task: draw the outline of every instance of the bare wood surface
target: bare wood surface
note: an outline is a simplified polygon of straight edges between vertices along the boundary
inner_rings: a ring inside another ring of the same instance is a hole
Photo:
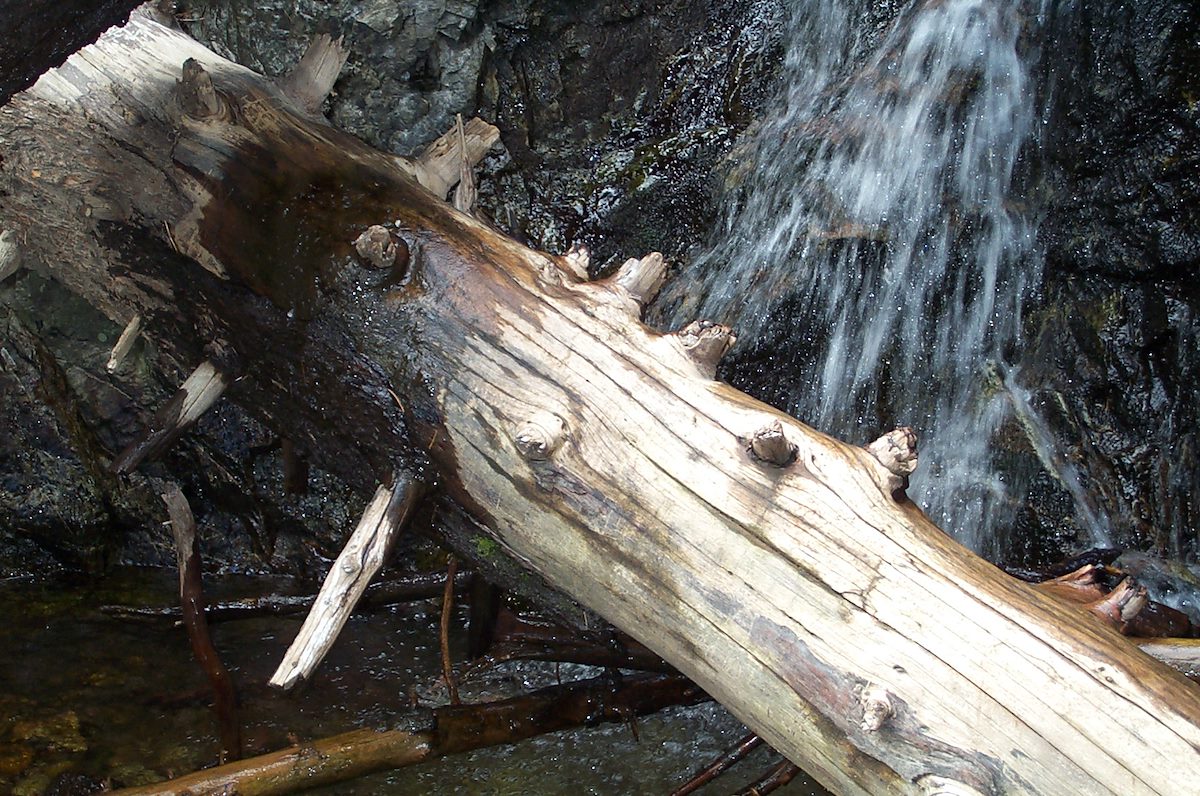
[[[630,288],[613,279],[581,283],[565,260],[534,252],[428,196],[394,160],[334,130],[287,114],[292,103],[252,74],[171,33],[135,22],[1,112],[0,226],[20,231],[61,280],[123,323],[141,306],[157,308],[151,335],[175,361],[194,356],[202,326],[236,349],[252,375],[238,391],[271,424],[293,431],[326,464],[358,485],[384,477],[399,456],[427,457],[455,501],[488,529],[499,548],[642,642],[701,684],[779,751],[840,794],[927,793],[934,789],[987,793],[1174,794],[1180,781],[1200,781],[1200,691],[1087,615],[1004,575],[935,528],[893,485],[896,476],[866,450],[839,442],[702,375],[680,345],[639,324]],[[219,92],[242,111],[236,122],[177,120],[169,114],[180,63],[189,56],[203,62]],[[392,225],[415,247],[409,282],[346,263],[350,242],[371,224]],[[265,199],[257,214],[262,244],[251,258],[241,240],[259,232],[211,186]],[[129,259],[95,241],[132,241],[159,253],[164,222],[185,257]],[[551,416],[562,423],[542,459],[517,442],[530,421]],[[278,202],[323,232],[299,255],[282,217],[269,215]],[[755,432],[777,425],[796,455],[789,461],[754,451]],[[324,179],[336,186],[336,202],[302,205]],[[296,187],[268,191],[283,163]],[[76,211],[88,202],[103,203],[107,221]],[[872,704],[891,706],[883,721],[864,721]],[[269,173],[259,153],[273,152]],[[194,300],[169,302],[176,290]],[[337,406],[336,425],[322,412]]]
[[[329,572],[299,632],[270,680],[271,685],[287,689],[310,677],[333,644],[371,580],[383,564],[390,549],[424,491],[424,486],[411,476],[398,473],[392,486],[380,486]],[[446,583],[446,590],[453,591],[453,575]]]

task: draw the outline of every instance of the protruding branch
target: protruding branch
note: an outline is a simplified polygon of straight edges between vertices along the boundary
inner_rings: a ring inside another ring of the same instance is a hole
[[[864,687],[860,695],[860,702],[863,712],[863,717],[860,727],[865,732],[877,732],[894,715],[895,709],[889,692],[883,686],[876,684],[871,684]]]
[[[4,280],[19,270],[21,263],[20,249],[14,231],[10,230],[0,231],[0,281]]]
[[[1146,605],[1149,598],[1145,587],[1135,584],[1131,578],[1125,578],[1110,592],[1102,598],[1087,605],[1087,610],[1122,633],[1126,632],[1127,625],[1132,622]]]
[[[918,462],[916,434],[911,427],[901,427],[888,432],[865,447],[883,466],[889,474],[887,484],[890,494],[898,497],[907,486],[909,477],[915,470]]]
[[[1097,579],[1101,569],[1096,564],[1087,564],[1068,574],[1038,583],[1033,585],[1037,589],[1074,603],[1089,603],[1102,599],[1105,593],[1104,589]]]
[[[140,315],[135,315],[126,326],[119,337],[111,352],[106,367],[107,373],[114,373],[120,366],[132,349],[140,333],[142,320]]]
[[[797,456],[797,446],[788,440],[780,421],[777,419],[753,433],[749,447],[752,455],[759,460],[774,465],[782,467],[791,464]]]
[[[624,290],[640,309],[655,297],[665,281],[665,263],[662,253],[653,252],[640,259],[629,259],[621,266],[612,278],[612,283]]]
[[[693,322],[673,334],[704,376],[712,378],[721,359],[732,347],[737,339],[730,327],[703,320]]]
[[[443,200],[451,189],[462,177],[462,152],[466,151],[466,161],[473,168],[499,139],[499,129],[479,118],[473,118],[464,125],[461,139],[457,125],[432,143],[416,160],[398,159],[398,163],[419,183]]]
[[[470,157],[461,114],[456,114],[456,129],[459,146],[459,181],[454,191],[453,202],[456,209],[466,213],[472,213],[476,200],[476,188],[473,173],[474,162]]]
[[[214,87],[210,75],[198,61],[189,57],[183,64],[182,77],[178,84],[178,95],[180,104],[185,114],[197,120],[209,120],[223,118],[228,114],[228,107]]]
[[[525,459],[533,461],[549,459],[561,445],[566,435],[566,425],[560,416],[549,412],[539,412],[519,427],[514,436],[514,444]]]
[[[210,683],[214,693],[214,706],[218,715],[222,750],[220,757],[222,762],[241,757],[241,735],[236,706],[236,695],[231,677],[221,661],[209,634],[205,613],[205,602],[202,590],[201,562],[196,542],[195,521],[187,500],[177,485],[172,484],[161,497],[167,507],[176,550],[179,578],[179,589],[183,621],[195,656]]]
[[[302,627],[270,681],[271,685],[288,689],[310,676],[333,644],[357,602],[384,561],[389,548],[424,492],[423,485],[411,477],[398,475],[392,488],[381,486],[365,510],[358,524],[328,574],[313,606]]]
[[[214,405],[229,384],[229,377],[217,369],[211,361],[205,361],[188,377],[180,388],[155,416],[148,427],[139,438],[125,448],[112,464],[111,469],[118,474],[127,474],[137,468],[146,458],[158,455],[172,443],[206,411]]]
[[[318,114],[325,99],[331,91],[349,55],[349,48],[343,45],[342,37],[335,39],[327,34],[318,34],[310,43],[305,53],[290,71],[278,81],[279,88],[292,99],[305,111],[311,114]]]

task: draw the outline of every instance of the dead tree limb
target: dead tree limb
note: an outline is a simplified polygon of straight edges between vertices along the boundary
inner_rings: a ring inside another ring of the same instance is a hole
[[[239,759],[242,753],[240,724],[237,706],[237,698],[231,676],[223,664],[208,632],[201,578],[201,564],[196,538],[194,519],[188,502],[177,485],[172,486],[161,496],[167,508],[178,561],[179,589],[183,620],[194,654],[213,690],[215,710],[218,720],[222,762]]]

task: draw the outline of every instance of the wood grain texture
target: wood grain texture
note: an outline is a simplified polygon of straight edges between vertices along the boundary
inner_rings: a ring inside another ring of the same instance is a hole
[[[678,341],[638,323],[627,288],[615,281],[581,283],[566,260],[530,250],[428,195],[393,158],[293,113],[288,100],[256,77],[138,16],[1,113],[0,227],[17,229],[61,279],[124,324],[138,311],[166,351],[189,352],[187,322],[201,322],[248,374],[240,397],[275,428],[287,428],[332,470],[371,485],[407,457],[434,469],[457,503],[488,528],[503,549],[694,678],[766,740],[837,793],[1003,793],[1174,794],[1200,779],[1200,691],[1110,630],[1000,572],[942,533],[911,503],[893,498],[895,476],[866,450],[836,441],[706,376]],[[230,119],[199,123],[172,114],[174,81],[184,57],[197,57],[233,110]],[[356,266],[349,244],[371,224],[393,225],[412,253],[403,274]],[[749,453],[754,432],[777,423],[797,455],[786,467],[764,463]],[[164,225],[187,256],[156,264],[104,242],[165,240]],[[120,211],[112,222],[65,209],[100,201]],[[527,455],[530,425],[551,431],[538,456]],[[62,145],[88,148],[68,163]],[[308,226],[289,226],[279,205]]]

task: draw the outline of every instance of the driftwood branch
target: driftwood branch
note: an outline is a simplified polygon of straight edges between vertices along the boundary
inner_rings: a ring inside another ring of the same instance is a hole
[[[391,487],[380,486],[328,574],[309,614],[270,681],[271,685],[287,689],[310,677],[333,644],[369,583],[384,562],[392,544],[424,492],[424,486],[412,476],[399,474]],[[453,580],[451,575],[445,588],[452,589]]]

